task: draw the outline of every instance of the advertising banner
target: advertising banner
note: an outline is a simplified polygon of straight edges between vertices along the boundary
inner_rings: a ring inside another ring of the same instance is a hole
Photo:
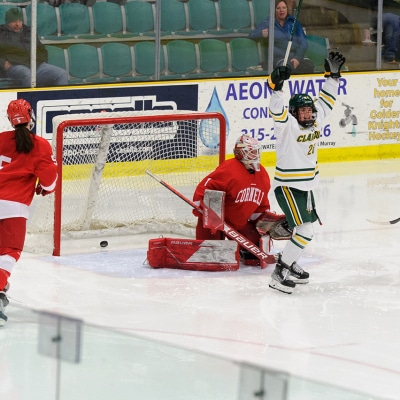
[[[52,119],[55,115],[78,113],[87,113],[105,111],[136,111],[151,110],[155,113],[169,110],[218,111],[225,116],[227,123],[227,153],[231,153],[236,138],[242,134],[249,134],[260,142],[265,152],[273,152],[275,140],[272,119],[268,113],[269,101],[271,92],[264,77],[228,79],[211,79],[199,81],[154,82],[147,84],[111,86],[45,90],[30,90],[22,92],[3,92],[0,105],[4,111],[0,117],[0,130],[11,129],[5,113],[8,102],[14,98],[23,97],[31,103],[36,113],[36,133],[50,140],[53,135]],[[367,146],[387,145],[400,143],[399,115],[400,111],[400,93],[399,74],[395,70],[366,73],[344,73],[340,81],[338,93],[334,110],[326,121],[319,144],[320,149],[340,148],[345,149]],[[325,79],[322,75],[294,76],[283,85],[287,105],[290,97],[293,93],[305,93],[316,99]],[[205,148],[199,150],[207,154],[207,143],[203,143]],[[209,146],[215,148],[215,142]]]

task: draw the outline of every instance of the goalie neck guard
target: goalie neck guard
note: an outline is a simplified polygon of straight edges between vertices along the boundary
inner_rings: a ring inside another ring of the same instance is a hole
[[[242,162],[249,171],[249,172],[260,171],[260,157],[261,147],[257,140],[247,135],[242,135],[236,141],[233,153],[236,159]]]
[[[293,94],[289,101],[289,110],[290,114],[294,116],[297,120],[300,125],[304,127],[312,127],[317,117],[317,110],[314,103],[313,99],[309,95],[305,94]],[[298,110],[306,107],[311,107],[312,111],[312,115],[311,119],[305,120],[300,121]]]

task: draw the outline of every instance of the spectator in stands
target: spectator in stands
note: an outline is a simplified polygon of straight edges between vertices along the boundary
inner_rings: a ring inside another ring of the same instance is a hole
[[[23,16],[21,8],[16,7],[8,10],[5,15],[5,24],[0,25],[0,67],[6,77],[16,81],[16,86],[23,87],[31,87],[31,71],[30,67],[31,47],[31,28],[23,24]],[[64,86],[68,85],[68,76],[66,71],[61,68],[47,63],[48,57],[46,48],[37,37],[37,51],[36,56],[37,65],[36,76],[37,86]]]
[[[396,14],[392,13],[382,13],[382,41],[384,46],[382,50],[382,55],[383,61],[392,64],[399,64],[396,60],[398,56],[399,49],[400,29],[400,16]],[[377,18],[375,17],[372,21],[372,28],[376,30],[377,28]],[[373,38],[374,41],[376,41],[376,34]]]
[[[295,18],[288,13],[288,5],[286,0],[280,0],[276,2],[275,12],[274,35],[274,57],[273,64],[274,68],[282,64],[285,56],[294,23]],[[310,73],[314,72],[314,66],[311,61],[304,57],[308,47],[307,39],[302,26],[297,20],[288,61],[293,73],[297,74],[304,73]],[[258,25],[249,35],[250,38],[261,38],[268,39],[270,18],[268,17]],[[265,66],[262,67],[266,70]]]

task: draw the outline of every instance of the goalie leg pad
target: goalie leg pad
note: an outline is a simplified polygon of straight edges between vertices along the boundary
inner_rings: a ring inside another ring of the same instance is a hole
[[[147,254],[147,260],[149,265],[154,268],[168,268],[189,270],[202,271],[233,271],[239,269],[239,257],[238,246],[236,242],[228,240],[197,240],[174,238],[149,239],[149,246]]]

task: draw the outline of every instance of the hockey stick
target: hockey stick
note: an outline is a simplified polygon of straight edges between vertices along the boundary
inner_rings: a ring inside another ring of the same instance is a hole
[[[290,40],[289,40],[285,56],[283,64],[284,67],[285,65],[286,67],[289,56],[291,48],[297,22],[299,16],[302,3],[303,0],[299,0],[299,3],[297,8],[293,26],[291,32],[290,36]]]
[[[261,250],[260,248],[250,241],[240,233],[231,227],[225,222],[221,221],[223,224],[223,230],[226,236],[234,240],[241,246],[260,259],[261,264],[261,268],[265,268],[267,261],[271,259],[270,255]],[[150,172],[149,170],[145,170],[146,174],[147,174],[169,190],[179,197],[193,208],[199,212],[199,213],[203,214],[203,210],[196,204],[166,182]]]
[[[393,220],[385,221],[378,221],[367,219],[368,222],[375,224],[384,225],[388,225],[395,224],[399,222],[400,222],[400,217],[398,218]]]

